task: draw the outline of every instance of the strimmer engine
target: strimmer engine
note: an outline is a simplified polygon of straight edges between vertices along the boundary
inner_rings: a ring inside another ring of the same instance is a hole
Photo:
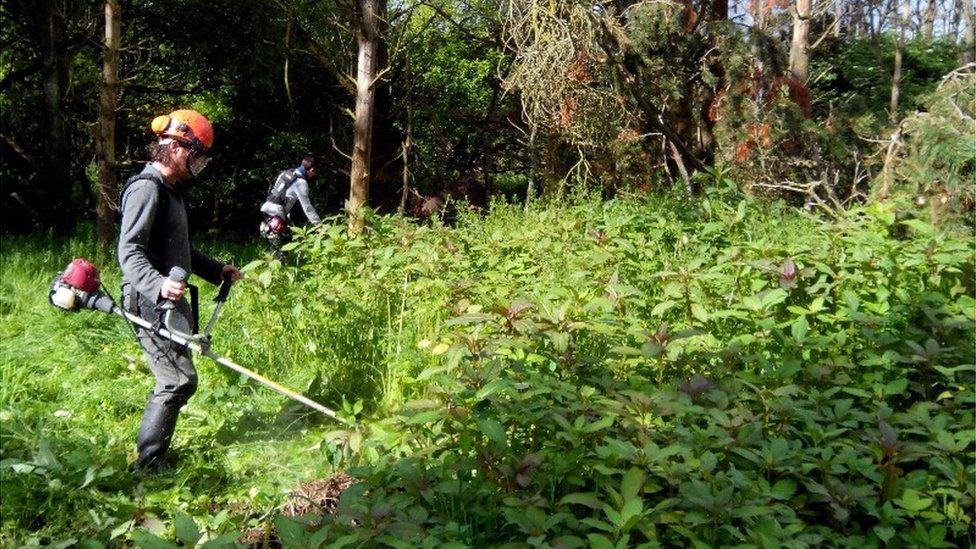
[[[55,277],[50,287],[48,297],[51,304],[65,311],[76,312],[83,308],[95,309],[111,313],[113,304],[110,297],[99,290],[101,284],[98,269],[89,261],[83,258],[75,258],[66,269]]]

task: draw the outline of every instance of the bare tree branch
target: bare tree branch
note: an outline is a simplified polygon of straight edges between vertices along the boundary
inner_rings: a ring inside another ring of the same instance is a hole
[[[356,89],[356,84],[355,79],[340,68],[335,62],[335,56],[324,50],[321,45],[316,40],[306,29],[306,24],[295,25],[294,31],[305,44],[309,52],[320,64],[324,68],[336,79],[346,92],[355,97]],[[270,0],[283,11],[287,13],[290,8],[281,0]],[[349,9],[352,10],[351,3]]]
[[[120,86],[128,92],[139,93],[158,93],[172,95],[189,95],[201,92],[201,89],[198,85],[188,89],[163,86],[157,86],[127,83],[135,78],[133,77],[120,82]]]
[[[22,159],[32,167],[30,168],[37,170],[39,166],[37,162],[32,155],[31,155],[16,142],[12,137],[4,133],[0,135],[0,136],[7,145]]]
[[[456,21],[439,6],[425,0],[418,0],[419,4],[429,7],[433,10],[447,22],[449,23],[465,36],[465,37],[474,42],[484,43],[492,46],[500,45],[489,37],[480,37],[475,35],[461,23]]]

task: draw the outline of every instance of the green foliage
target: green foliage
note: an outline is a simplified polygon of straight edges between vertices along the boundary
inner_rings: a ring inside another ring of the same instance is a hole
[[[974,463],[974,321],[972,236],[933,226],[897,203],[861,208],[828,224],[778,205],[746,200],[732,188],[698,200],[622,200],[528,207],[496,203],[485,217],[462,211],[454,227],[375,215],[366,234],[351,240],[340,217],[298,234],[283,262],[261,257],[250,264],[218,327],[218,350],[357,419],[355,425],[302,421],[282,399],[198,360],[202,383],[177,432],[178,470],[162,478],[138,479],[123,471],[149,378],[138,358],[127,364],[137,351],[124,326],[100,316],[55,316],[36,291],[69,257],[34,241],[5,257],[2,347],[4,382],[0,391],[4,539],[15,545],[89,539],[105,544],[224,539],[245,528],[274,527],[276,539],[291,547],[354,544],[405,546],[446,544],[544,546],[730,545],[761,546],[880,545],[966,546],[971,543]],[[361,479],[345,492],[335,515],[269,519],[289,488],[305,478],[327,476],[337,466]],[[83,239],[66,247],[84,252]]]
[[[387,408],[396,413],[369,426],[359,460],[368,466],[353,471],[363,482],[343,495],[339,512],[303,535],[392,546],[457,542],[475,546],[511,541],[534,546],[635,545],[795,545],[902,543],[945,546],[969,544],[973,498],[973,264],[970,237],[943,232],[888,205],[857,211],[830,226],[746,200],[731,206],[715,198],[667,210],[656,204],[619,202],[527,211],[497,205],[484,221],[464,219],[457,229],[403,226],[395,219],[379,219],[372,235],[350,242],[340,224],[305,236],[294,247],[298,264],[252,266],[274,295],[358,292],[369,297],[361,303],[404,303],[386,312],[385,324],[419,327],[415,333],[386,331],[387,362],[400,362],[398,395],[410,400]],[[297,283],[284,289],[270,285],[287,272]]]
[[[483,2],[457,4],[440,2],[431,5],[416,4],[403,26],[405,45],[397,62],[402,78],[393,88],[395,103],[393,111],[398,131],[405,137],[410,130],[413,184],[424,192],[435,193],[442,190],[466,171],[476,168],[488,168],[490,173],[505,172],[511,169],[512,136],[498,129],[498,119],[513,111],[516,101],[511,97],[503,97],[496,74],[503,61],[503,53],[494,36],[493,21],[495,7]],[[447,23],[442,13],[456,23]]]
[[[215,158],[201,185],[191,193],[190,205],[210,226],[218,223],[250,233],[255,226],[254,215],[270,179],[309,149],[323,157],[321,173],[323,181],[345,181],[341,167],[331,159],[330,120],[341,119],[341,110],[349,97],[329,72],[296,36],[289,45],[283,40],[288,19],[278,6],[261,1],[219,1],[207,3],[175,1],[164,4],[135,0],[122,7],[119,106],[116,123],[116,158],[120,182],[148,161],[149,123],[154,117],[177,108],[197,108],[215,123]],[[72,1],[33,7],[32,2],[16,2],[4,6],[4,42],[17,45],[0,53],[0,76],[15,75],[0,93],[6,134],[0,170],[6,191],[2,202],[4,231],[25,232],[46,219],[45,210],[58,211],[57,220],[80,221],[90,217],[96,196],[83,177],[94,155],[101,77],[104,10],[101,5]],[[44,70],[29,70],[48,65],[52,49],[68,61],[62,76],[65,95],[56,116],[65,126],[66,150],[57,155],[50,154],[50,122],[44,109]],[[50,7],[58,28],[64,27],[64,44],[48,46],[46,26],[39,16]],[[319,46],[330,57],[340,58],[352,52],[353,38],[326,25],[341,42],[334,52],[326,40]],[[48,182],[45,169],[65,165],[64,176]],[[288,56],[291,99],[284,89],[283,63]],[[8,195],[14,192],[39,215],[32,215]],[[318,9],[331,14],[336,7],[319,1]],[[325,192],[313,187],[320,209]],[[333,137],[346,147],[341,126]],[[211,221],[210,217],[219,201],[221,216]],[[295,26],[308,24],[296,16]],[[279,146],[269,151],[269,141]]]
[[[888,118],[888,109],[896,40],[892,33],[884,33],[875,38],[865,37],[848,41],[827,42],[820,48],[813,50],[811,61],[811,88],[814,92],[814,106],[821,115],[827,115],[830,110],[837,110],[854,119],[867,115],[880,125]],[[900,98],[901,109],[906,112],[924,108],[926,96],[936,88],[942,77],[958,66],[959,47],[949,36],[931,41],[917,39],[905,43]]]
[[[356,41],[349,29],[353,14],[349,6],[328,2],[217,1],[204,3],[175,0],[165,4],[138,0],[125,4],[122,16],[119,104],[115,128],[117,173],[121,182],[148,159],[149,121],[176,108],[197,108],[215,124],[215,160],[189,195],[193,217],[207,219],[202,229],[221,227],[248,234],[254,232],[256,211],[270,180],[308,150],[320,156],[319,183],[311,188],[318,211],[340,211],[348,177],[348,160],[333,150],[352,151],[352,124],[346,113],[353,108]],[[401,167],[394,160],[412,114],[410,169],[416,187],[437,192],[468,170],[481,169],[488,173],[510,172],[521,154],[507,117],[516,111],[515,98],[502,96],[496,72],[502,57],[493,22],[495,6],[478,2],[455,5],[441,2],[437,14],[428,6],[406,3],[385,32],[383,63],[389,62],[376,102],[376,175],[373,200],[387,206],[396,202]],[[0,99],[6,129],[0,168],[5,191],[1,203],[3,231],[26,232],[38,223],[82,221],[91,217],[96,195],[84,173],[93,173],[98,104],[101,89],[103,6],[74,1],[35,7],[28,1],[4,4],[3,50],[0,54],[0,74],[5,80]],[[44,109],[46,68],[56,53],[66,66],[60,74],[65,95],[53,117],[65,125],[63,150],[51,154],[51,123]],[[44,17],[49,8],[63,37],[52,47]],[[44,176],[51,167],[63,167],[58,177]],[[462,23],[460,28],[445,21],[443,13]],[[49,218],[45,210],[60,212]]]

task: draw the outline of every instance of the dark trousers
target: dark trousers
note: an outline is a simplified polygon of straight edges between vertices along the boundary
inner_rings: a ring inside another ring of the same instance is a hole
[[[191,350],[148,330],[139,328],[138,333],[138,340],[143,349],[150,368],[157,381],[148,401],[172,407],[179,408],[186,404],[190,397],[195,393],[198,383],[197,373],[193,364]],[[174,329],[186,333],[192,333],[192,316],[189,305],[185,299],[181,299],[172,314],[171,323]],[[136,299],[137,304],[135,314],[150,322],[163,322],[155,303],[140,294]]]
[[[159,465],[169,449],[181,407],[185,405],[197,389],[197,374],[193,364],[190,349],[164,338],[150,330],[139,329],[137,336],[147,358],[151,370],[157,382],[147,401],[136,440],[138,458],[133,467],[137,469],[148,469]],[[154,323],[165,321],[155,303],[141,294],[127,298],[127,306],[134,303],[134,312],[144,319]],[[174,330],[189,334],[192,329],[190,308],[185,299],[181,299],[171,314],[170,325]],[[127,295],[124,288],[123,296]]]

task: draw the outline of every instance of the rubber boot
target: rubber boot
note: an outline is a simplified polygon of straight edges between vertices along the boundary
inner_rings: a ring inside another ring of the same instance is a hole
[[[149,401],[146,406],[137,437],[138,459],[133,468],[139,470],[151,469],[159,466],[162,458],[168,449],[174,432],[180,408]]]

